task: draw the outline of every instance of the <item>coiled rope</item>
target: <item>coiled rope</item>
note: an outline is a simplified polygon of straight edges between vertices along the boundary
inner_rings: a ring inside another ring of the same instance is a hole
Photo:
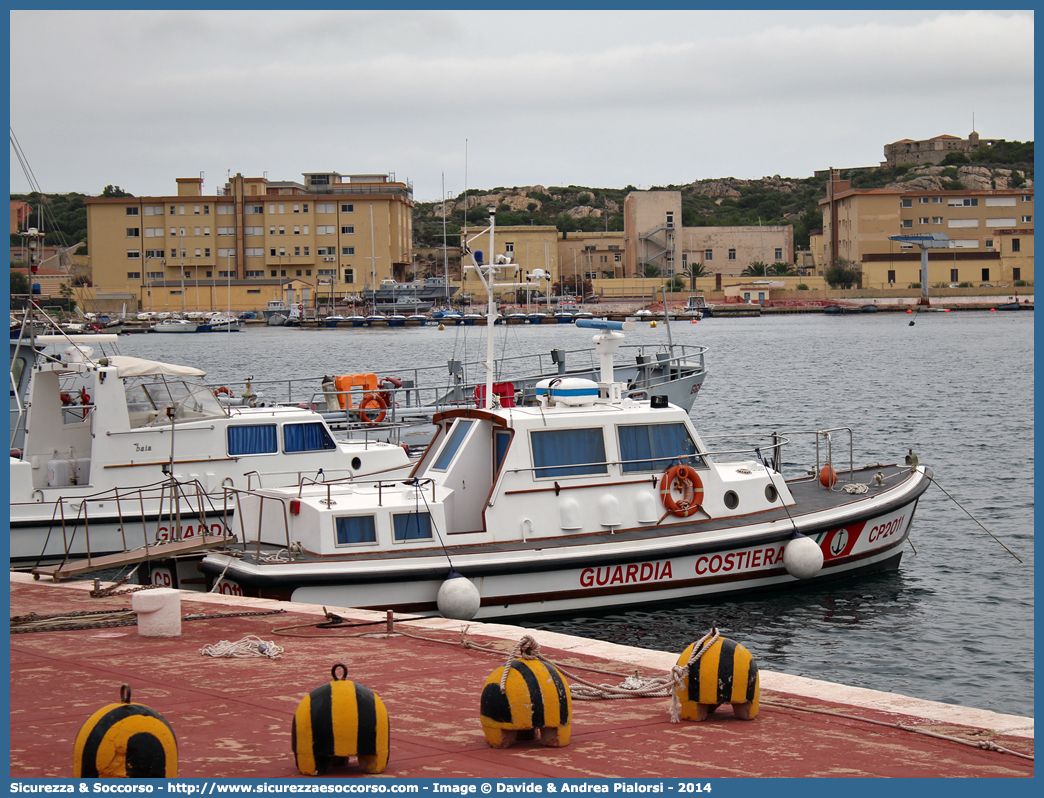
[[[255,635],[248,635],[243,638],[234,642],[223,640],[216,644],[205,646],[199,650],[202,655],[212,657],[240,658],[255,657],[266,657],[270,659],[275,659],[280,657],[285,650],[272,641],[265,641]]]

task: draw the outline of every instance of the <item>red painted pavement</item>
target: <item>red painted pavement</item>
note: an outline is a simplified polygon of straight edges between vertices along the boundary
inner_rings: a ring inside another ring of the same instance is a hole
[[[867,722],[901,723],[975,742],[987,741],[1024,754],[1033,755],[1032,719],[968,710],[973,726],[959,721],[961,709],[859,690],[859,707],[830,697],[850,689],[762,672],[761,714],[754,721],[739,721],[724,706],[706,722],[669,722],[669,698],[574,701],[571,745],[548,749],[535,740],[498,751],[487,746],[479,722],[479,699],[484,681],[525,633],[534,635],[547,658],[592,681],[616,685],[637,667],[646,676],[662,676],[679,653],[650,652],[506,626],[429,620],[396,623],[397,630],[447,641],[439,644],[406,636],[358,637],[362,630],[317,629],[321,608],[182,593],[182,613],[216,614],[274,608],[293,609],[286,614],[184,621],[180,638],[157,640],[138,637],[136,627],[15,634],[11,635],[11,778],[71,776],[73,741],[84,721],[98,708],[118,701],[122,683],[132,686],[133,700],[162,713],[178,735],[180,778],[299,778],[291,748],[291,717],[304,695],[329,680],[333,664],[345,663],[349,678],[376,691],[386,705],[391,723],[391,754],[384,777],[433,778],[484,777],[592,778],[597,777],[1033,777],[1032,760]],[[84,582],[55,585],[12,574],[11,616],[131,607],[131,595],[92,599]],[[285,648],[280,659],[226,659],[201,656],[201,647],[254,635]],[[459,646],[465,625],[469,641],[499,649],[496,655]],[[333,768],[324,778],[362,778],[355,768]],[[334,610],[353,621],[381,619],[377,613]],[[302,637],[276,634],[273,629],[293,626]],[[798,693],[771,689],[774,683],[797,685]],[[613,676],[582,671],[584,665],[615,672]],[[855,716],[861,719],[801,711],[798,707]],[[917,713],[894,711],[909,704]]]

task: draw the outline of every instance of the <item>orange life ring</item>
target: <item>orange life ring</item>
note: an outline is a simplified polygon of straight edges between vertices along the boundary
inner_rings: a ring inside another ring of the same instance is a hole
[[[360,418],[363,422],[371,425],[380,423],[385,419],[387,404],[380,394],[370,393],[365,395],[359,406],[359,414]],[[373,407],[380,409],[375,418],[371,418],[366,410]]]
[[[702,481],[692,466],[676,465],[668,469],[664,474],[661,480],[660,487],[661,498],[665,507],[673,514],[682,517],[687,517],[695,513],[701,506],[704,494]],[[678,486],[681,492],[681,497],[677,500],[674,495],[674,486]]]
[[[213,391],[214,395],[217,396],[223,394],[230,398],[234,398],[234,394],[227,387],[223,386],[218,388]]]

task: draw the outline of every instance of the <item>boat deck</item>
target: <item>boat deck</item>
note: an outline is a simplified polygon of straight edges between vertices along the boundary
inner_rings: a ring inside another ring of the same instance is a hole
[[[509,626],[427,619],[395,622],[395,636],[385,636],[385,614],[329,608],[353,622],[376,625],[320,629],[324,611],[319,607],[219,596],[182,593],[182,613],[210,616],[183,622],[181,638],[141,639],[133,626],[15,634],[10,637],[10,774],[13,778],[70,777],[76,733],[94,711],[119,699],[121,684],[130,685],[133,699],[160,713],[172,725],[178,740],[179,778],[299,779],[291,748],[291,723],[296,706],[308,692],[329,681],[332,666],[344,662],[350,678],[376,691],[388,709],[391,731],[390,757],[384,778],[683,778],[689,780],[758,777],[1033,777],[1033,720],[761,671],[761,712],[754,721],[738,721],[725,706],[703,723],[669,722],[669,698],[574,701],[570,745],[552,749],[530,740],[502,750],[488,748],[478,719],[482,685],[525,633],[537,638],[543,655],[566,668],[566,678],[617,684],[637,669],[644,676],[663,676],[681,653],[648,651]],[[87,582],[46,583],[11,574],[11,616],[114,610],[131,606],[130,595],[91,599]],[[285,648],[280,658],[210,658],[200,654],[202,647],[240,639],[252,634]],[[353,768],[333,768],[324,778],[355,778],[365,775]],[[462,648],[462,629],[480,648]],[[280,615],[230,615],[285,609]],[[981,748],[988,743],[1016,753]]]
[[[841,489],[844,483],[853,482],[868,485],[868,495],[883,493],[910,479],[910,472],[907,466],[878,464],[840,473],[842,482],[830,490],[824,488],[815,476],[786,482],[797,504],[746,516],[744,520],[763,522],[784,521],[857,502],[864,494],[850,494]],[[730,529],[736,525],[736,518],[713,519],[698,513],[688,518],[685,525],[658,525],[604,532],[496,543],[456,544],[453,550],[458,553],[475,554],[531,550],[536,540],[545,549],[573,549],[585,546],[633,540],[662,540],[667,546],[680,535],[689,535],[692,531],[705,532]],[[294,563],[350,561],[364,562],[398,559],[402,554],[397,551],[376,551],[322,556],[304,552],[295,555]],[[256,541],[234,544],[231,548],[242,552],[243,560],[253,563],[285,546],[268,543],[258,546]],[[626,552],[618,555],[606,554],[599,558],[602,564],[633,559],[633,554]],[[786,540],[791,535],[790,525],[771,532],[767,540]],[[703,547],[714,548],[715,542],[693,541],[686,550],[697,550]],[[873,476],[879,472],[885,477],[883,486],[874,485]],[[435,568],[440,575],[445,571],[445,565],[440,561]],[[442,546],[431,546],[430,552],[442,553]],[[661,474],[648,477],[658,484]],[[546,491],[555,491],[557,487],[547,486]],[[233,531],[241,532],[233,521]],[[417,548],[417,554],[430,551]],[[574,486],[562,485],[563,491]]]

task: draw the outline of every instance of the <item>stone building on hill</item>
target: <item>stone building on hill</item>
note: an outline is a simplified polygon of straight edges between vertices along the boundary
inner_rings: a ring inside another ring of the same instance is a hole
[[[907,165],[939,164],[948,154],[955,152],[967,155],[986,145],[991,146],[1001,140],[981,139],[978,133],[973,131],[966,140],[950,135],[942,135],[926,140],[917,141],[905,139],[884,146],[885,161],[881,163],[881,167],[893,167]]]

